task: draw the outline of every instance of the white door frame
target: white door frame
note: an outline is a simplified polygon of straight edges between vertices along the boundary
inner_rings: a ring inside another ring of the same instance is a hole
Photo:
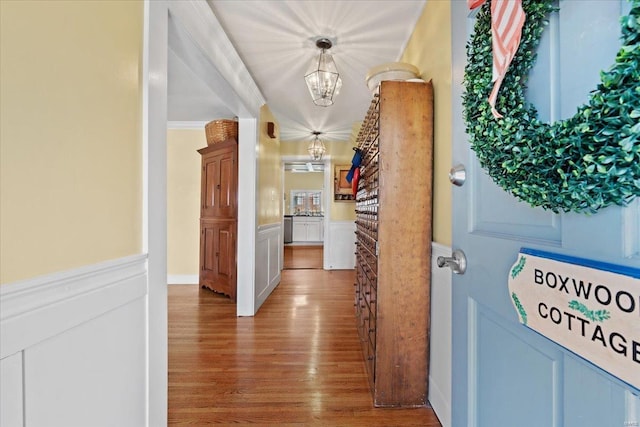
[[[238,257],[238,295],[237,312],[238,316],[255,314],[255,277],[256,205],[256,164],[257,124],[264,99],[207,3],[201,0],[186,0],[178,2],[163,0],[144,0],[144,34],[142,92],[143,200],[142,205],[142,251],[148,253],[147,352],[147,426],[167,426],[168,370],[167,283],[167,238],[166,181],[167,87],[168,25],[170,16],[183,24],[188,30],[194,41],[209,57],[239,98],[229,102],[236,106],[239,122],[239,183],[238,252],[249,256]]]
[[[166,1],[148,1],[144,3],[144,23],[142,132],[143,192],[142,224],[143,232],[142,251],[148,253],[148,283],[146,323],[147,335],[147,426],[166,426],[168,405],[168,348],[166,260],[167,235],[166,226],[166,134],[167,98],[168,14],[168,6]]]
[[[324,207],[323,230],[323,269],[327,270],[330,269],[328,263],[331,244],[330,224],[331,218],[331,198],[332,190],[331,186],[332,182],[331,159],[331,155],[324,155],[322,161],[324,163],[323,188],[323,201]],[[302,155],[289,155],[281,157],[282,173],[282,177],[281,179],[282,185],[281,191],[284,196],[284,164],[290,162],[296,162],[309,161],[309,157]],[[280,259],[284,259],[282,253]],[[318,161],[313,162],[318,163]]]

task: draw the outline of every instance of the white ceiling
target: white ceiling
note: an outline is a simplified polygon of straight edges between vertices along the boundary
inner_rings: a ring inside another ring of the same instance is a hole
[[[312,131],[321,131],[325,140],[348,140],[354,124],[364,118],[371,99],[371,94],[366,85],[365,76],[372,67],[399,59],[427,0],[402,0],[386,1],[344,0],[340,1],[310,0],[291,1],[273,0],[208,0],[208,3],[261,92],[279,124],[281,140],[309,140]],[[168,119],[172,121],[203,121],[234,116],[235,106],[234,96],[228,85],[202,53],[194,49],[187,36],[177,25],[169,25],[169,92]],[[335,45],[330,49],[344,84],[332,107],[321,107],[314,105],[304,81],[304,76],[314,56],[320,53],[314,42],[320,36],[329,37]]]

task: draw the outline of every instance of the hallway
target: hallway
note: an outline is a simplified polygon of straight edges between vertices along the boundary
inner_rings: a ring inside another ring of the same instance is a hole
[[[281,283],[254,317],[235,317],[235,306],[229,299],[194,286],[169,286],[169,425],[191,425],[218,424],[224,425],[335,426],[441,426],[432,410],[424,408],[414,409],[373,409],[356,329],[353,308],[353,271],[283,270]]]
[[[323,269],[323,245],[309,246],[304,246],[284,245],[283,268],[286,269]]]

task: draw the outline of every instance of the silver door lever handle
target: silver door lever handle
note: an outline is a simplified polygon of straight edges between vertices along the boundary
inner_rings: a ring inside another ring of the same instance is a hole
[[[452,257],[447,257],[439,256],[437,259],[437,264],[439,268],[447,267],[451,269],[454,274],[464,274],[466,270],[466,266],[467,262],[466,257],[463,251],[459,249],[453,250]]]

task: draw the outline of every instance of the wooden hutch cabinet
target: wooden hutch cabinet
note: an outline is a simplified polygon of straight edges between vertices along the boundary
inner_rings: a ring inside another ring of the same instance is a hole
[[[383,81],[378,88],[358,136],[357,143],[363,154],[360,179],[356,198],[356,260],[355,307],[358,328],[375,407],[418,407],[427,405],[429,353],[431,252],[432,227],[433,122],[433,90],[431,82]]]
[[[200,263],[199,282],[200,286],[227,295],[235,302],[236,296],[236,259],[238,174],[237,169],[238,146],[236,139],[228,139],[223,142],[211,145],[198,151],[202,156],[201,185],[200,246]]]

